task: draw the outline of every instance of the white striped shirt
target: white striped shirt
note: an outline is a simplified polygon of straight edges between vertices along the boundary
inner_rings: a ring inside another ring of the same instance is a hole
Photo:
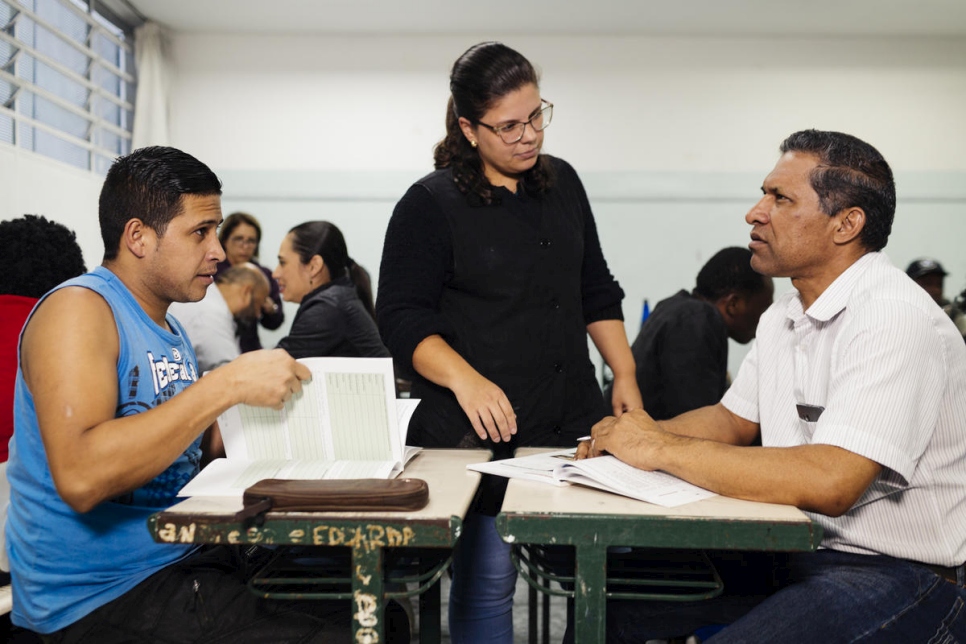
[[[883,471],[849,511],[837,518],[809,513],[824,529],[823,547],[859,553],[882,554],[946,566],[966,562],[966,346],[954,325],[931,298],[881,253],[869,253],[845,270],[804,313],[797,291],[784,295],[761,316],[755,344],[722,402],[731,412],[760,425],[763,445],[773,447],[819,444],[835,445],[882,464]],[[795,404],[807,404],[826,408],[815,423],[800,419]]]

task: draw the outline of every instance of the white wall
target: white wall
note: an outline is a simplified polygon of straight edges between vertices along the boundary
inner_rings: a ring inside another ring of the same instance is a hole
[[[900,201],[895,231],[887,251],[899,266],[922,254],[938,257],[950,271],[947,295],[966,286],[966,255],[959,250],[966,235],[966,118],[966,41],[937,39],[753,39],[586,37],[505,37],[543,70],[542,92],[558,106],[544,149],[571,161],[583,177],[596,213],[606,256],[628,294],[625,306],[629,334],[636,334],[641,299],[655,301],[691,284],[702,263],[720,247],[748,242],[743,215],[757,197],[761,180],[776,160],[778,143],[792,131],[809,127],[847,131],[875,144],[896,169]],[[262,256],[268,265],[286,229],[306,219],[330,219],[345,230],[352,255],[376,274],[385,227],[394,203],[411,182],[431,169],[431,148],[441,136],[449,67],[470,44],[493,37],[284,37],[181,34],[174,37],[173,142],[210,164],[225,181],[225,211],[245,208],[260,218],[265,229]],[[745,350],[732,346],[732,370]]]
[[[27,214],[43,215],[48,219],[60,222],[75,231],[86,264],[89,269],[99,264],[103,255],[97,216],[97,202],[103,177],[6,144],[0,144],[0,206],[0,220],[8,220]]]

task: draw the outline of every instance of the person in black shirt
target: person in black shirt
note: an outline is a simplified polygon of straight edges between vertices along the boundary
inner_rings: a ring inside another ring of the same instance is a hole
[[[659,303],[644,323],[632,346],[638,385],[642,394],[645,411],[656,420],[665,420],[690,410],[719,403],[727,387],[728,337],[744,345],[754,338],[759,317],[772,304],[774,289],[772,279],[757,273],[751,267],[751,250],[739,247],[729,247],[719,251],[701,268],[692,293],[682,290]]]
[[[335,225],[325,221],[314,221],[301,224],[291,229],[281,243],[277,267],[273,274],[284,300],[300,304],[289,332],[277,345],[296,358],[315,357],[390,357],[382,342],[374,320],[362,299],[368,293],[355,284],[356,273],[364,278],[363,271],[349,256],[343,235]]]
[[[377,293],[377,320],[389,351],[412,372],[412,397],[422,399],[409,425],[409,442],[428,447],[488,447],[501,459],[521,445],[570,446],[602,417],[642,406],[621,313],[623,293],[604,260],[589,202],[577,174],[566,162],[541,153],[545,129],[551,122],[553,105],[541,97],[534,68],[521,54],[499,43],[483,43],[470,48],[453,64],[446,118],[446,136],[435,148],[435,171],[412,186],[396,206],[386,234]],[[512,642],[512,598],[516,573],[493,524],[505,489],[505,479],[485,477],[475,509],[468,515],[455,557],[450,602],[450,630],[455,642]],[[586,339],[588,332],[616,376],[610,405],[603,405]]]

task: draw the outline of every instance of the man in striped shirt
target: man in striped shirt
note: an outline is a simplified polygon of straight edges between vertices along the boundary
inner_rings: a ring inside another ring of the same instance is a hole
[[[743,583],[761,572],[758,594],[728,595],[702,604],[678,606],[615,602],[608,609],[608,641],[634,641],[685,634],[705,623],[731,623],[714,642],[966,642],[966,595],[963,563],[966,559],[966,348],[954,325],[928,295],[882,254],[895,216],[895,188],[891,169],[875,148],[847,134],[810,130],[792,134],[781,146],[782,157],[762,185],[763,196],[747,215],[755,270],[772,277],[790,277],[795,290],[778,299],[760,320],[755,344],[721,402],[657,423],[641,410],[601,421],[593,429],[593,440],[581,446],[580,456],[594,456],[604,451],[645,470],[659,469],[726,496],[798,506],[824,527],[820,551],[780,556],[774,565],[742,568]],[[750,446],[760,436],[762,447]]]

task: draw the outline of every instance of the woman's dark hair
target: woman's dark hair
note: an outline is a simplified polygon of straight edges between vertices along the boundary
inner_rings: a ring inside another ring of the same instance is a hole
[[[461,193],[476,195],[485,206],[499,200],[493,196],[493,187],[484,175],[482,163],[478,150],[472,147],[460,129],[458,118],[463,117],[475,124],[502,97],[529,84],[539,86],[539,77],[530,62],[516,51],[498,42],[485,42],[472,46],[454,63],[450,78],[451,95],[448,101],[446,115],[446,136],[434,148],[434,162],[437,169],[452,168],[454,179]],[[540,193],[549,188],[553,179],[551,165],[547,158],[541,154],[535,166],[524,174],[525,184],[530,192]]]
[[[259,257],[259,247],[262,233],[260,225],[258,221],[254,216],[244,212],[236,212],[229,215],[223,222],[219,230],[219,240],[223,248],[227,248],[227,242],[233,231],[241,224],[246,224],[255,228],[257,239],[253,255],[254,259]]]
[[[86,272],[83,256],[74,232],[62,224],[47,220],[44,216],[26,215],[21,218],[0,222],[0,293],[35,298],[39,298],[51,289],[63,282]]]
[[[307,264],[315,255],[319,255],[328,268],[332,280],[348,275],[356,288],[357,293],[367,311],[375,318],[371,282],[367,271],[349,257],[344,236],[334,224],[326,221],[311,221],[300,224],[289,231],[292,236],[292,246],[302,264]]]

